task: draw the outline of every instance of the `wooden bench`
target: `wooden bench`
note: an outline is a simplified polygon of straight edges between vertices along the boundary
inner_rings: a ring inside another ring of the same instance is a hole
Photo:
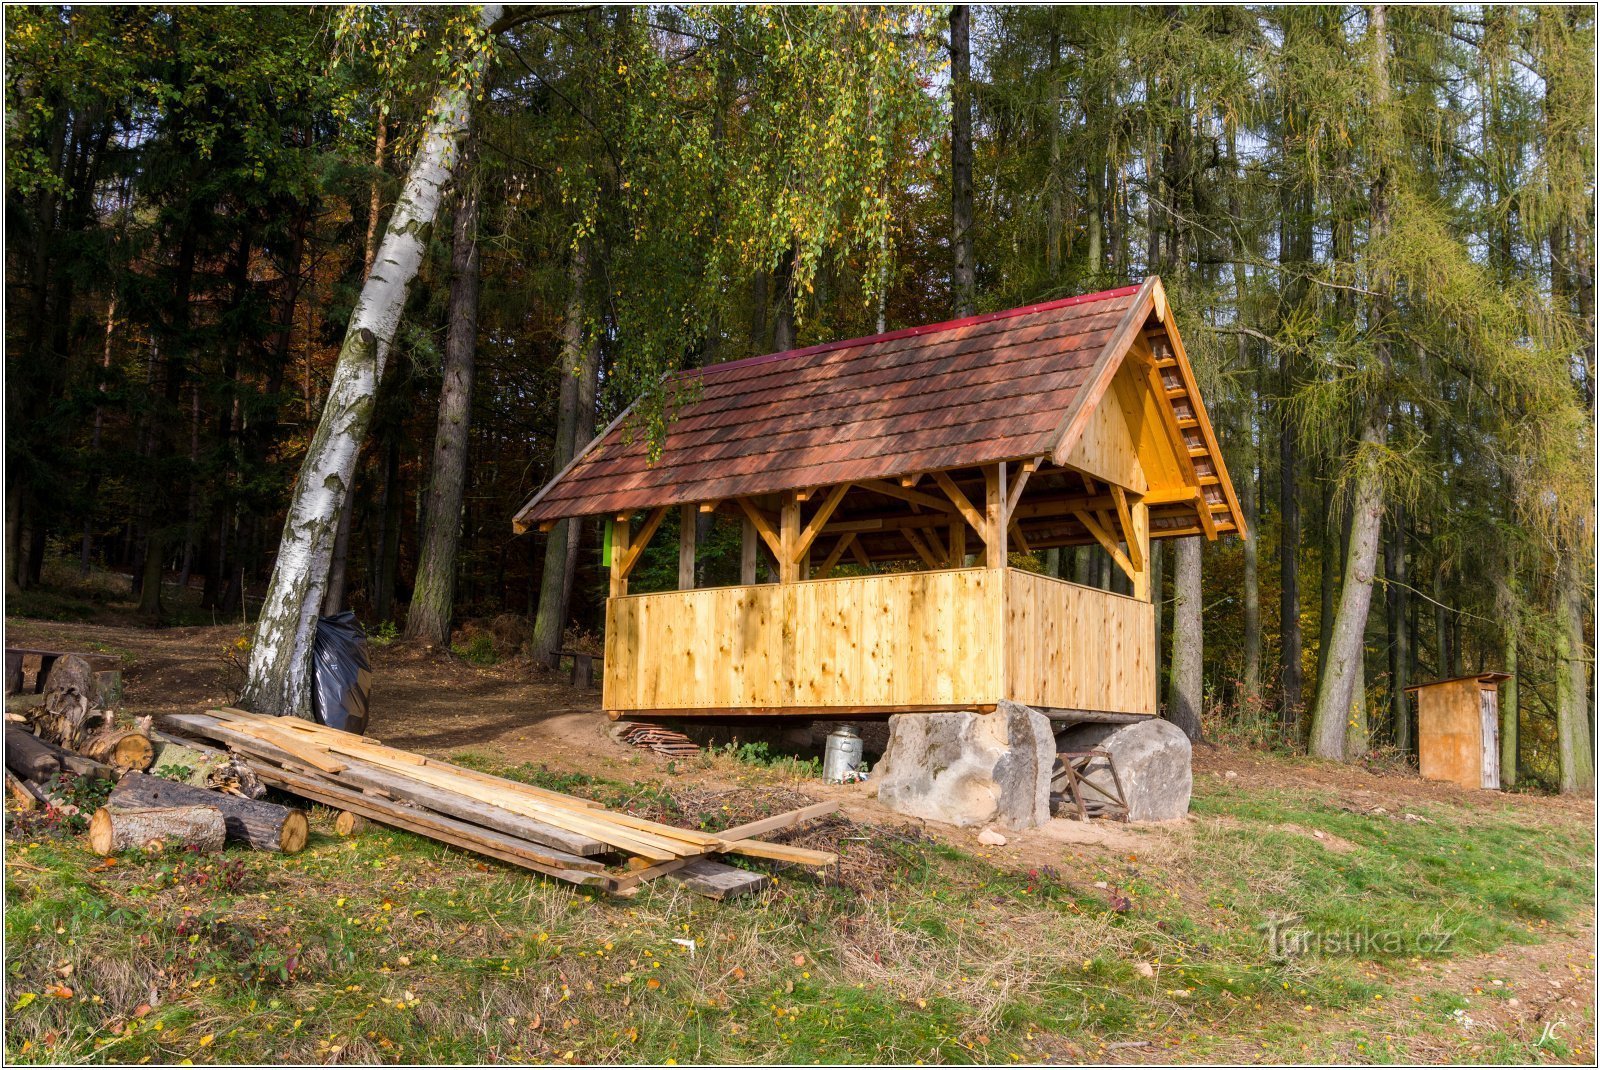
[[[15,647],[5,647],[5,695],[20,694],[24,685],[25,669],[31,661],[36,667],[31,694],[43,694],[52,665],[59,658],[71,653],[83,658],[95,670],[97,684],[102,695],[116,701],[120,700],[120,679],[121,661],[117,656],[109,655]]]
[[[569,679],[573,687],[594,688],[594,662],[598,656],[569,649],[557,651],[551,669],[557,669],[561,658],[571,658],[573,663]]]

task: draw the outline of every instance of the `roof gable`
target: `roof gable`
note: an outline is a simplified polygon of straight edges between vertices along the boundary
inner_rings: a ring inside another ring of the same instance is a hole
[[[1150,351],[1142,333],[1151,315],[1167,318],[1159,280],[1151,276],[1143,284],[1006,311],[714,365],[677,374],[666,383],[676,408],[657,462],[652,465],[644,435],[631,435],[626,412],[517,514],[516,530],[556,519],[747,496],[1035,457],[1067,463],[1131,350]]]

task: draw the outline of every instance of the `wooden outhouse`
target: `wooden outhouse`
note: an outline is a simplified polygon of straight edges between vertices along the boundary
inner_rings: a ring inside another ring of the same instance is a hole
[[[672,416],[656,459],[626,412],[516,514],[515,530],[547,529],[561,518],[603,516],[612,522],[602,701],[613,718],[756,715],[855,718],[914,711],[991,709],[1002,697],[1080,719],[1127,720],[1156,713],[1154,610],[1150,598],[1150,539],[1246,533],[1244,520],[1159,278],[1134,286],[895,332],[723,363],[679,373],[666,383]],[[743,523],[741,583],[694,589],[695,514],[722,513]],[[1127,594],[1072,583],[1014,566],[1036,550],[1089,544],[1100,546],[1126,576]],[[630,595],[629,574],[670,510],[680,510],[679,590]],[[769,554],[774,582],[757,583],[757,557]]]
[[[1468,789],[1500,789],[1500,764],[1498,686],[1511,676],[1498,672],[1489,672],[1409,687],[1405,690],[1417,696],[1419,769],[1422,778],[1452,782]]]

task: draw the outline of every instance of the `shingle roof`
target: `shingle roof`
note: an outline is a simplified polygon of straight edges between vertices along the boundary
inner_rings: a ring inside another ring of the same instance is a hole
[[[1066,417],[1142,288],[1130,286],[1017,309],[716,365],[681,373],[667,384],[675,409],[657,463],[650,465],[648,443],[621,418],[517,515],[519,529],[553,519],[776,492],[1036,456],[1056,447]]]

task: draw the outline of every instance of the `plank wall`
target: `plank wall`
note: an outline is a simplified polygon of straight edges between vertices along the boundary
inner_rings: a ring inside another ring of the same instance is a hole
[[[1030,706],[1150,714],[1157,712],[1154,658],[1154,607],[1149,602],[1009,568],[1005,574],[1006,685],[1011,699]]]

